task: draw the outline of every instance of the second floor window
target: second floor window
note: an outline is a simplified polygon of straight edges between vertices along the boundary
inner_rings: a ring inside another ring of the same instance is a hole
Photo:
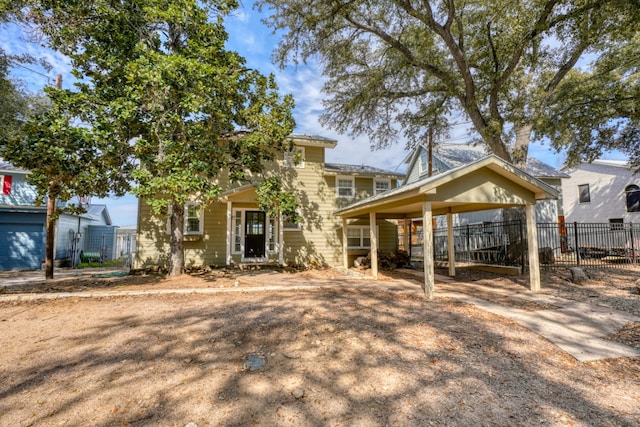
[[[428,172],[428,155],[426,151],[422,150],[420,154],[419,161],[419,174],[421,175]]]
[[[353,198],[355,195],[355,182],[354,177],[342,176],[336,176],[336,196],[340,198]]]
[[[290,151],[284,153],[284,164],[286,167],[305,168],[305,151],[304,147],[295,147]]]
[[[579,203],[590,203],[590,193],[589,184],[581,184],[583,185],[578,185],[578,197]]]
[[[386,191],[390,189],[390,180],[388,179],[374,179],[374,195],[379,194]]]

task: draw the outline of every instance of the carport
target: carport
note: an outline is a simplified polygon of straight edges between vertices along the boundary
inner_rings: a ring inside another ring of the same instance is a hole
[[[537,200],[557,199],[559,193],[554,188],[494,155],[490,155],[480,160],[388,191],[357,202],[337,211],[334,215],[342,217],[343,266],[348,269],[347,226],[350,219],[369,219],[371,264],[373,278],[377,278],[378,270],[376,223],[377,219],[402,219],[423,218],[424,288],[424,293],[430,300],[434,295],[434,262],[426,262],[433,259],[433,239],[432,218],[437,215],[447,215],[449,275],[455,277],[455,261],[453,239],[452,214],[502,208],[524,206],[526,214],[529,268],[530,274],[530,289],[537,292],[540,288],[540,277],[535,207]]]

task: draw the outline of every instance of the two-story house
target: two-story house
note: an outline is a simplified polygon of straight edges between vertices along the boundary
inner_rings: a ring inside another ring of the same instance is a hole
[[[617,160],[596,160],[591,163],[584,163],[571,167],[566,167],[561,170],[570,177],[562,181],[563,207],[566,222],[591,223],[640,223],[640,175],[635,174],[629,167],[628,162]]]
[[[259,209],[254,185],[248,184],[227,189],[217,200],[205,206],[187,204],[185,211],[185,265],[214,265],[219,266],[255,262],[272,262],[282,264],[292,264],[342,266],[342,221],[334,215],[335,211],[356,201],[395,188],[403,174],[362,165],[333,164],[325,162],[325,151],[336,147],[337,141],[317,136],[291,135],[295,148],[265,168],[281,177],[287,189],[294,192],[300,204],[299,214],[302,220],[295,224],[282,217],[274,218]],[[169,238],[166,219],[154,216],[149,206],[142,199],[139,204],[136,267],[151,265],[167,265],[169,256]],[[368,253],[370,245],[370,233],[368,222],[353,220],[347,226],[348,251],[351,258]],[[380,250],[393,252],[397,247],[397,223],[390,221],[380,221],[376,227]]]
[[[40,269],[45,258],[46,218],[46,205],[37,206],[35,202],[37,194],[35,189],[26,179],[29,172],[0,159],[0,180],[2,184],[2,191],[0,195],[0,270],[25,270]],[[112,225],[106,205],[87,205],[87,214],[79,215],[64,213],[57,219],[54,256],[58,265],[69,261],[73,255],[78,262],[81,250],[99,251],[105,260],[113,257],[112,250],[116,227]]]

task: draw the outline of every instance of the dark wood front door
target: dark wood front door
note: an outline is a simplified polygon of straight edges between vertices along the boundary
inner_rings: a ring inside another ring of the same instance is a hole
[[[266,216],[265,212],[259,211],[246,211],[245,224],[245,258],[261,258],[265,256],[266,232]]]

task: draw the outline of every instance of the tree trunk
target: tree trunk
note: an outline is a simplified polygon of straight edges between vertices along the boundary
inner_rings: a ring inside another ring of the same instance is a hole
[[[52,181],[49,185],[49,189],[47,203],[46,232],[45,264],[45,274],[46,280],[50,280],[54,278],[54,256],[55,234],[55,228],[56,222],[55,209],[56,199],[54,190],[54,184]]]
[[[528,155],[528,147],[530,142],[532,131],[532,124],[526,124],[519,127],[516,131],[516,138],[515,145],[513,151],[511,155],[513,164],[518,167],[524,170],[526,167],[526,163]]]
[[[527,249],[522,231],[522,227],[526,226],[526,213],[524,207],[516,207],[503,210],[503,220],[512,224],[520,224],[520,226],[513,225],[509,227],[509,240],[510,242],[507,253],[507,261],[513,265],[524,265],[524,259]],[[532,132],[532,125],[526,124],[519,127],[516,131],[516,139],[513,151],[511,155],[513,164],[522,170],[526,170],[526,166],[528,154],[528,147]]]
[[[170,228],[170,262],[168,276],[178,276],[184,274],[184,249],[183,245],[184,237],[184,207],[176,202],[172,201],[171,203]]]

